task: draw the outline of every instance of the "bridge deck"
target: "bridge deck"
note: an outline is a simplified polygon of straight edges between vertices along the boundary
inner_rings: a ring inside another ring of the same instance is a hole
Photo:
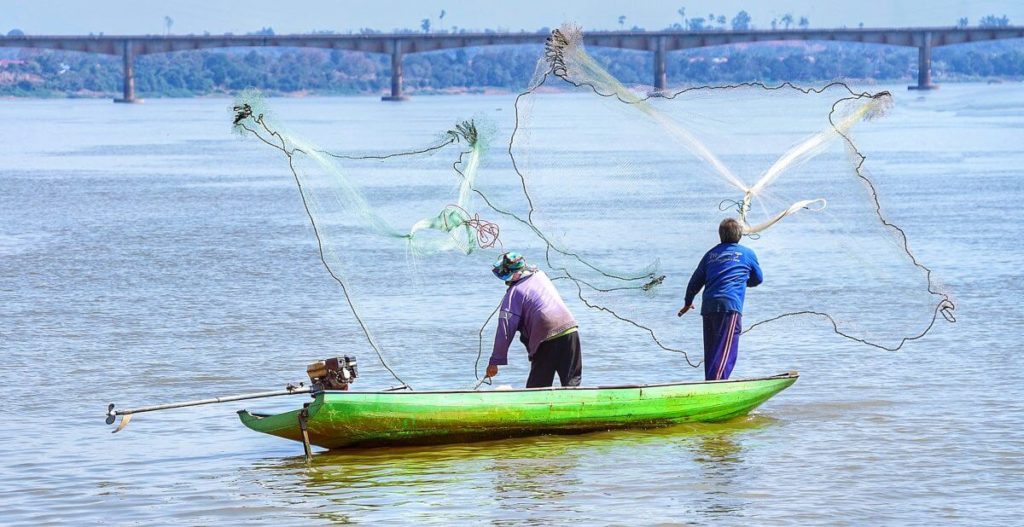
[[[548,33],[525,33],[392,34],[304,34],[282,35],[190,35],[14,36],[0,36],[0,47],[38,48],[120,55],[126,42],[132,42],[136,55],[202,49],[233,47],[303,47],[347,50],[374,53],[392,53],[396,44],[401,45],[404,54],[467,47],[543,43]],[[630,31],[588,32],[585,36],[586,45],[592,46],[655,51],[659,40],[664,40],[665,51],[742,43],[788,41],[835,41],[918,47],[923,46],[924,34],[931,34],[932,47],[1002,39],[1024,38],[1024,26],[982,28],[931,27],[915,28],[863,28],[729,31],[660,31],[640,32]]]

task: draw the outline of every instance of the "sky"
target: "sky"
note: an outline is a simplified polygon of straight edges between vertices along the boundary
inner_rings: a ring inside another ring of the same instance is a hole
[[[387,31],[398,28],[419,28],[423,18],[430,18],[433,27],[480,29],[534,30],[544,27],[555,27],[569,20],[588,30],[619,29],[619,16],[626,16],[624,27],[640,26],[646,29],[662,29],[680,20],[677,10],[685,5],[687,17],[725,14],[730,20],[740,9],[749,12],[755,27],[769,29],[771,20],[790,12],[797,19],[806,15],[812,27],[892,27],[952,26],[961,17],[968,17],[973,26],[984,14],[1008,15],[1012,24],[1024,24],[1024,0],[862,0],[842,2],[830,0],[562,0],[365,0],[361,1],[325,0],[0,0],[0,35],[16,27],[28,34],[164,34],[166,17],[172,18],[171,34],[231,33],[242,34],[270,26],[277,34],[330,30],[345,32],[366,27]]]

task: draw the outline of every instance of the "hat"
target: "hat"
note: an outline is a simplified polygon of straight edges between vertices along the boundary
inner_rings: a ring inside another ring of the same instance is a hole
[[[501,255],[493,265],[492,273],[498,278],[504,281],[508,281],[512,279],[514,274],[525,269],[527,265],[525,257],[515,252],[508,252]]]

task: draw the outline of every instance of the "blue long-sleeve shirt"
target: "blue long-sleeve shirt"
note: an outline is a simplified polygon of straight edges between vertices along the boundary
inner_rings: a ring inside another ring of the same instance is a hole
[[[742,312],[746,287],[755,287],[763,282],[763,274],[755,254],[751,249],[735,243],[724,243],[716,246],[707,252],[703,257],[689,280],[685,298],[685,305],[690,305],[698,292],[703,288],[701,315],[725,312]]]

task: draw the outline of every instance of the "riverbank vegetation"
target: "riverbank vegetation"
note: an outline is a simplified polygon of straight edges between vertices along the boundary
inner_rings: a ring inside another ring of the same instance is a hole
[[[312,49],[239,49],[194,51],[138,56],[135,69],[137,93],[143,97],[185,97],[232,93],[251,86],[275,94],[381,94],[390,87],[390,58],[384,55]],[[667,66],[669,85],[700,85],[750,81],[815,83],[837,79],[883,82],[910,82],[917,78],[917,50],[912,48],[833,42],[800,42],[725,46],[669,52]],[[542,49],[538,44],[449,50],[407,55],[403,63],[405,88],[408,93],[506,91],[522,90],[534,74]],[[39,97],[109,97],[120,93],[122,82],[121,57],[70,52],[25,49],[0,51],[0,96]],[[937,82],[989,80],[1024,80],[1024,41],[978,43],[937,48],[933,51],[932,78]],[[653,75],[652,53],[596,47],[590,52],[615,75],[628,84],[652,84]]]

